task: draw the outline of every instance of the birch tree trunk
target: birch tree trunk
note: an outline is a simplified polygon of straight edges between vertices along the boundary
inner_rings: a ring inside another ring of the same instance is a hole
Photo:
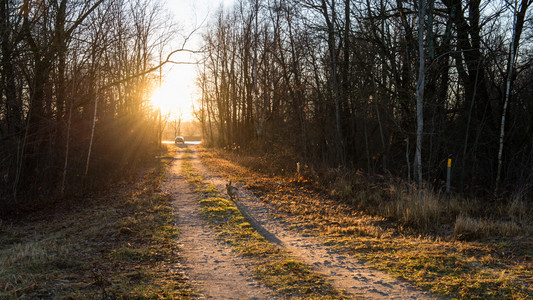
[[[522,0],[519,11],[517,6],[514,11],[514,21],[513,32],[508,61],[507,74],[505,97],[504,103],[502,111],[500,128],[499,143],[497,172],[495,184],[495,191],[498,190],[501,179],[503,160],[502,161],[505,133],[505,122],[513,78],[514,66],[517,54],[527,8],[532,4],[533,0]]]

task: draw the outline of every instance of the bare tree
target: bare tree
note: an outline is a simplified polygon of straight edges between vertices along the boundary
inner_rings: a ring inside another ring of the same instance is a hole
[[[304,1],[243,0],[236,2],[234,9],[218,14],[205,35],[205,67],[201,73],[202,96],[198,115],[211,143],[222,147],[235,143],[252,150],[282,148],[300,160],[323,165],[383,172],[404,178],[407,170],[412,170],[418,184],[420,202],[423,189],[437,188],[442,184],[446,166],[442,163],[451,154],[457,154],[462,180],[456,180],[456,190],[477,193],[485,193],[496,175],[498,143],[504,94],[506,78],[517,78],[516,107],[508,100],[514,119],[504,121],[515,125],[504,131],[509,153],[520,153],[520,162],[530,165],[524,153],[530,153],[530,143],[522,141],[528,130],[525,114],[517,107],[530,107],[529,102],[521,91],[531,82],[525,74],[531,58],[515,50],[515,61],[525,61],[518,72],[505,72],[503,56],[507,51],[502,43],[506,34],[495,25],[505,21],[505,15],[497,5],[477,0],[404,1],[394,0],[365,1],[309,0]],[[500,171],[501,181],[513,180]],[[520,165],[516,158],[508,167]],[[407,156],[407,161],[396,159]]]
[[[417,119],[417,132],[416,155],[416,166],[418,178],[419,199],[419,203],[422,204],[423,192],[422,154],[423,125],[424,88],[425,82],[425,74],[424,35],[425,13],[426,5],[425,0],[418,0],[418,39],[419,61],[419,66],[417,88],[417,103],[416,107]]]
[[[0,25],[3,33],[0,42],[1,59],[0,63],[0,139],[2,143],[0,150],[0,172],[3,177],[0,187],[0,205],[6,205],[11,200],[22,204],[25,199],[62,195],[84,188],[91,188],[105,178],[109,178],[136,166],[138,161],[152,156],[156,132],[154,128],[151,108],[146,103],[151,85],[155,78],[152,74],[163,64],[174,63],[173,54],[188,50],[183,47],[178,49],[165,48],[167,57],[161,62],[154,61],[155,49],[170,42],[172,24],[168,23],[159,1],[135,0],[97,0],[85,1],[73,0],[41,1],[38,5],[28,0],[17,2],[0,1]]]
[[[509,47],[510,51],[507,66],[507,76],[505,88],[505,96],[501,117],[499,140],[498,159],[497,172],[495,184],[495,190],[498,190],[501,178],[502,166],[503,162],[502,161],[504,144],[505,130],[505,121],[511,90],[514,74],[514,66],[516,63],[517,54],[527,11],[528,7],[533,3],[531,0],[522,0],[519,5],[517,0],[510,4],[510,1],[506,1],[513,11],[513,32],[511,42]]]

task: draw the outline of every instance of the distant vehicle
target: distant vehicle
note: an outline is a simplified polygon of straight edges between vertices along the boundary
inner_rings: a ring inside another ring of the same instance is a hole
[[[179,144],[184,144],[185,142],[184,138],[181,136],[177,136],[175,139],[175,143],[176,145]]]

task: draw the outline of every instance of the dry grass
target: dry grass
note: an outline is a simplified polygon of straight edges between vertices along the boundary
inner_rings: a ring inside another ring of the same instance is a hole
[[[258,157],[254,156],[239,155],[233,151],[221,151],[213,150],[213,154],[228,159],[233,162],[255,172],[258,176],[279,177],[292,183],[327,195],[333,199],[346,203],[361,210],[370,215],[382,217],[423,234],[452,234],[463,239],[472,238],[524,237],[533,235],[533,205],[518,194],[508,201],[492,201],[488,203],[482,199],[471,199],[425,191],[423,203],[418,202],[418,192],[415,187],[407,185],[401,181],[380,176],[371,177],[359,171],[352,171],[343,168],[316,170],[302,163],[300,175],[296,174],[297,160],[289,154],[282,152],[271,155]],[[479,234],[466,234],[454,228],[474,233],[479,231]],[[463,222],[466,217],[471,222]],[[474,226],[470,229],[464,227]]]
[[[112,298],[168,298],[187,297],[193,293],[182,271],[179,259],[179,250],[174,240],[177,235],[169,197],[159,192],[159,188],[165,168],[163,164],[148,167],[141,177],[127,179],[87,198],[78,198],[15,218],[4,219],[0,224],[0,299],[24,298],[85,299]]]
[[[519,201],[508,207],[455,198],[447,198],[432,194],[426,194],[422,206],[418,202],[417,195],[401,184],[380,178],[369,179],[361,173],[347,174],[339,170],[329,171],[341,175],[324,181],[305,180],[295,181],[293,176],[275,176],[256,171],[228,160],[205,150],[202,154],[203,160],[212,168],[245,183],[254,194],[277,209],[280,215],[295,227],[322,236],[341,251],[370,262],[377,268],[390,272],[394,276],[407,279],[424,289],[454,298],[471,299],[527,299],[533,297],[533,244],[529,217],[532,210]],[[481,213],[486,217],[471,217]],[[491,221],[498,218],[499,222]]]
[[[454,234],[458,237],[464,239],[478,239],[486,237],[492,237],[496,236],[503,237],[514,237],[522,235],[526,232],[533,232],[531,227],[523,227],[512,221],[506,221],[482,219],[459,215],[454,225]]]
[[[335,197],[356,207],[372,215],[378,215],[422,233],[432,233],[443,234],[443,228],[447,230],[444,234],[451,234],[450,230],[454,229],[454,234],[463,238],[517,237],[522,236],[529,236],[533,233],[532,229],[533,223],[533,210],[523,199],[515,199],[509,203],[501,202],[494,202],[486,203],[480,199],[468,199],[425,191],[423,195],[423,200],[420,204],[417,190],[400,182],[380,177],[369,178],[357,172],[333,170],[328,173],[329,183],[324,184],[330,196]],[[477,232],[480,234],[464,234],[464,230],[473,233]]]

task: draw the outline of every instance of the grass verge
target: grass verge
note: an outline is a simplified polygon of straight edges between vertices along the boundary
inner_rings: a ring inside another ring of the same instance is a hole
[[[374,267],[385,271],[396,277],[407,279],[423,289],[452,298],[461,299],[533,299],[533,242],[530,236],[506,236],[473,240],[465,240],[454,234],[454,228],[444,228],[437,232],[423,234],[399,222],[392,222],[385,216],[364,213],[351,203],[340,201],[329,192],[318,188],[309,182],[295,181],[293,176],[267,175],[238,164],[231,162],[224,157],[205,150],[200,152],[200,156],[207,165],[214,170],[244,183],[257,196],[274,207],[292,225],[313,234],[322,236],[327,242],[341,251],[370,262]],[[371,197],[381,197],[370,192],[371,186],[358,197],[365,197],[367,201],[376,201]],[[468,229],[470,219],[465,218],[457,223]],[[491,230],[491,224],[483,223],[477,225]],[[436,222],[435,217],[431,217],[425,222]],[[468,230],[460,227],[463,233]],[[388,199],[380,198],[382,202]],[[391,193],[398,191],[385,191]]]
[[[236,252],[251,259],[255,267],[255,276],[277,294],[283,297],[310,299],[343,299],[344,297],[327,282],[324,277],[310,270],[309,266],[293,258],[285,251],[264,239],[251,225],[231,201],[224,199],[214,186],[206,182],[202,177],[193,167],[190,161],[190,151],[183,155],[182,167],[183,173],[194,186],[199,196],[203,215],[215,229],[223,241],[231,245]]]
[[[73,199],[43,210],[15,218],[0,220],[0,299],[28,298],[32,299],[45,298],[61,299],[136,298],[160,298],[165,299],[188,298],[194,294],[181,267],[178,247],[174,240],[178,234],[169,196],[161,193],[160,186],[169,161],[158,161],[146,168],[141,176],[129,179],[88,197]]]

